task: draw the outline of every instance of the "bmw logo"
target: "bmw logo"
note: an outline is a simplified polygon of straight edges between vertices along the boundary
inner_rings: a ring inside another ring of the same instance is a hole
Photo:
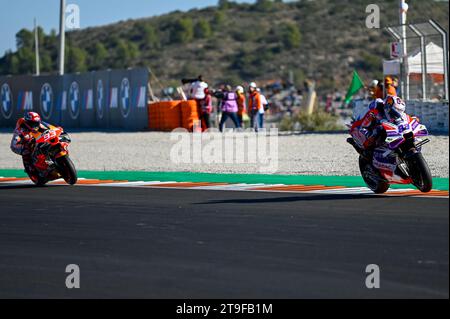
[[[79,86],[77,82],[73,82],[70,87],[69,94],[69,109],[71,118],[75,120],[76,119],[78,118],[80,110],[80,97]]]
[[[1,97],[0,95],[1,101],[1,114],[2,114],[4,118],[8,119],[11,117],[13,109],[12,95],[11,90],[8,84],[6,82],[1,88]]]
[[[102,119],[103,117],[103,113],[105,100],[104,95],[104,89],[102,80],[98,80],[97,85],[97,93],[96,97],[97,105],[96,103],[97,111],[97,115],[99,119]]]
[[[53,107],[53,91],[51,86],[49,83],[45,83],[41,88],[40,99],[41,112],[44,119],[49,119],[52,113]]]
[[[127,118],[130,112],[131,107],[130,88],[130,83],[128,79],[124,78],[122,81],[121,85],[120,96],[120,107],[122,115],[126,118]]]

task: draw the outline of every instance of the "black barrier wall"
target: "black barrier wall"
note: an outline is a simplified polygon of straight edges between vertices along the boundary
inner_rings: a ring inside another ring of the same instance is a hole
[[[35,105],[33,87],[33,77],[29,76],[18,76],[14,77],[0,77],[0,127],[13,127],[20,116],[27,110],[33,110],[33,105]]]
[[[69,74],[62,76],[26,76],[0,77],[0,127],[13,127],[18,119],[27,111],[34,111],[39,113],[45,121],[68,128],[116,129],[135,130],[143,130],[148,127],[147,118],[147,95],[148,71],[144,69],[129,69],[127,70],[112,70],[78,74]]]

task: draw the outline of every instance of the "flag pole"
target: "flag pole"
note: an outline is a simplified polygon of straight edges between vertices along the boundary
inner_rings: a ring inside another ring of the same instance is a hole
[[[35,50],[36,68],[36,76],[39,76],[40,74],[40,65],[39,46],[39,37],[37,25],[36,18],[34,18],[34,22],[35,40]]]
[[[402,92],[407,101],[409,100],[410,94],[410,84],[408,70],[408,60],[407,53],[408,55],[407,44],[407,36],[406,29],[408,5],[405,0],[400,0],[399,17],[400,23],[402,30],[402,49],[403,57],[402,57],[404,68],[405,76],[405,80],[404,89]]]
[[[60,24],[59,45],[59,75],[64,75],[65,50],[65,10],[66,6],[65,4],[65,0],[60,0]]]

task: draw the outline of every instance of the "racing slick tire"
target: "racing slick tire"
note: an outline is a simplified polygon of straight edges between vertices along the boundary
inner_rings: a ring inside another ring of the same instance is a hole
[[[430,192],[432,190],[433,184],[432,174],[431,173],[428,165],[426,161],[421,153],[416,153],[409,158],[408,158],[407,162],[411,177],[413,181],[413,185],[417,187],[421,192],[426,193]]]
[[[61,175],[66,182],[66,183],[70,185],[74,185],[76,184],[78,180],[77,173],[76,169],[71,159],[67,156],[60,157],[62,158],[57,159],[57,163],[60,167],[60,171],[59,171]]]
[[[376,168],[368,161],[362,156],[360,156],[359,161],[359,165],[362,176],[368,188],[372,190],[376,194],[383,194],[387,192],[390,188],[390,184],[384,179]]]

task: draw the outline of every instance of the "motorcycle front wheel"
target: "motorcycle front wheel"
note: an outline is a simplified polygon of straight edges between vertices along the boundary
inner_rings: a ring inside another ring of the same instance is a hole
[[[430,171],[429,167],[426,161],[421,153],[416,153],[410,157],[407,161],[408,167],[413,181],[413,185],[417,187],[421,192],[426,193],[430,192],[433,186],[432,175]]]
[[[59,171],[61,175],[66,182],[66,183],[70,185],[74,185],[76,184],[78,179],[77,174],[77,172],[73,163],[71,159],[67,156],[63,156],[63,157],[57,159],[56,161],[60,169]]]
[[[376,194],[383,194],[387,192],[390,188],[390,184],[384,179],[376,168],[369,162],[361,156],[359,159],[359,165],[362,177],[363,177],[364,181],[368,187],[370,189]]]

